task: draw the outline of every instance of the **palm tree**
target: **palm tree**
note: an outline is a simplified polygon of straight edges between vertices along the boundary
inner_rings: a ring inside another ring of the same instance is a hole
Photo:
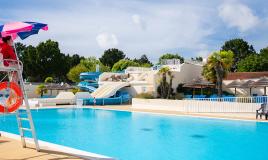
[[[166,73],[168,74],[170,79],[169,80],[169,85],[167,98],[171,98],[170,97],[172,93],[172,84],[174,76],[170,70]]]
[[[160,94],[161,98],[170,98],[170,97],[172,93],[172,81],[174,77],[171,72],[169,67],[164,67],[160,69],[158,73],[161,77],[160,84]],[[169,84],[167,81],[167,74],[169,77]]]
[[[230,69],[233,63],[233,57],[234,55],[232,51],[220,51],[212,53],[208,58],[207,64],[204,65],[202,74],[207,80],[212,82],[216,82],[216,86],[218,90],[218,96],[222,96],[222,83],[223,79],[226,75]]]

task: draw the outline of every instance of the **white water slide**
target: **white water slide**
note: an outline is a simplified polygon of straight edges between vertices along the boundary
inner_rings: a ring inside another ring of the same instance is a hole
[[[129,83],[127,82],[109,82],[111,83],[106,83],[104,84],[98,88],[92,93],[91,94],[92,97],[99,98],[108,98],[116,94],[116,92],[120,89],[124,87],[129,86]]]

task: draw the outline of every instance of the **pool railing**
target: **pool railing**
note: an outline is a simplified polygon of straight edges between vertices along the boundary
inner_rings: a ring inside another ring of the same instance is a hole
[[[247,97],[241,97],[227,96],[223,96],[223,97],[207,98],[187,98],[184,100],[188,100],[205,101],[209,101],[226,102],[231,102],[248,103],[267,103],[268,99],[268,96],[263,96]]]

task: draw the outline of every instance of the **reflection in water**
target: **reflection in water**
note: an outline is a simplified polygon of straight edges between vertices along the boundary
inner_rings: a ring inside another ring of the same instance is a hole
[[[206,136],[197,134],[193,134],[195,135],[191,135],[190,137],[198,139],[202,139],[207,137]]]
[[[152,131],[154,129],[148,128],[141,128],[140,130],[145,131],[149,132],[147,131]]]

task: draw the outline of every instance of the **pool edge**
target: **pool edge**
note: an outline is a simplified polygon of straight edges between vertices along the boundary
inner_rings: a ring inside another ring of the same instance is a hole
[[[38,140],[40,148],[46,150],[48,150],[60,152],[68,154],[81,158],[93,160],[116,160],[115,158],[109,157],[107,156],[94,153],[81,150],[56,144],[40,140]],[[20,141],[21,139],[19,135],[3,131],[0,130],[2,136],[5,137],[16,140]],[[32,138],[26,138],[26,143],[30,144],[34,144],[34,142]]]

